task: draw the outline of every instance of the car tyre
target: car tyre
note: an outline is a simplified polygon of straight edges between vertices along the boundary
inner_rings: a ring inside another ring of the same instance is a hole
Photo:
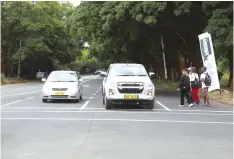
[[[80,100],[83,100],[82,93],[80,96]]]
[[[107,100],[105,96],[105,108],[108,109],[112,109],[113,107],[113,105],[109,102],[108,98]]]
[[[150,109],[150,110],[154,109],[155,101],[155,100],[154,98],[151,102],[150,100],[150,103],[146,105],[146,109]]]
[[[80,101],[80,99],[75,99],[75,103],[79,103]]]
[[[42,102],[45,103],[47,102],[47,99],[42,99]]]

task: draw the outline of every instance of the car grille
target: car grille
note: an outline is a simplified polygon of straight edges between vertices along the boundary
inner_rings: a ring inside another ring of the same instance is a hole
[[[65,91],[69,88],[52,88],[53,91]]]
[[[68,95],[53,95],[50,97],[55,98],[68,98]]]
[[[143,84],[144,83],[118,83],[118,89],[119,93],[125,93],[130,94],[132,93],[137,94],[142,93],[144,89]]]
[[[123,89],[118,88],[119,93],[142,93],[143,91],[143,89],[137,88],[121,88]]]

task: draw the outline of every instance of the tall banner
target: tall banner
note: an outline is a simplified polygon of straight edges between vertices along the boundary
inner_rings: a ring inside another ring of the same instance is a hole
[[[208,32],[198,35],[200,45],[200,49],[203,62],[203,64],[207,69],[207,71],[211,78],[211,84],[208,90],[210,92],[214,90],[220,89],[220,85],[219,81],[218,74],[215,57],[213,47],[211,36]]]

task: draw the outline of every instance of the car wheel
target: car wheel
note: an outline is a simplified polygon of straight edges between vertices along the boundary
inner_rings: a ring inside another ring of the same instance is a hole
[[[113,105],[109,102],[108,98],[107,100],[105,96],[105,105],[106,109],[112,109],[113,107]]]
[[[47,102],[47,99],[42,99],[42,102],[45,103]]]
[[[81,93],[80,98],[80,100],[83,100],[82,95]]]
[[[78,103],[79,103],[80,100],[79,99],[75,99],[75,102]]]
[[[155,102],[154,98],[147,106],[146,104],[146,109],[152,109],[150,110],[154,109]]]

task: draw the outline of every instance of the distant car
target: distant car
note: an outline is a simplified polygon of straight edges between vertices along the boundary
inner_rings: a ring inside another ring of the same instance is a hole
[[[55,71],[51,72],[47,79],[43,78],[42,81],[45,82],[42,91],[42,100],[43,102],[47,102],[49,100],[59,100],[64,99],[69,100],[73,100],[77,102],[80,102],[78,101],[82,100],[82,94],[83,88],[82,81],[83,81],[79,75],[76,71],[72,71],[62,70],[60,71]]]
[[[154,108],[155,100],[155,87],[151,80],[149,74],[152,76],[156,75],[152,71],[148,74],[145,68],[142,64],[127,64],[123,63],[121,64],[111,64],[108,69],[107,73],[103,72],[100,74],[103,78],[104,77],[102,85],[102,89],[103,103],[105,105],[106,109],[110,109],[114,107],[114,105],[119,104],[137,104],[144,105],[144,108],[148,109],[152,109]]]

